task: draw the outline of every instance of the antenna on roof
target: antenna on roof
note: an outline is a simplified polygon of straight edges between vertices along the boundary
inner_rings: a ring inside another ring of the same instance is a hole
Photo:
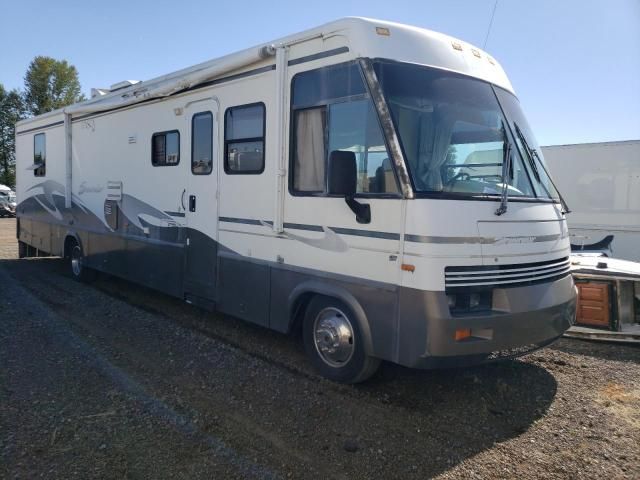
[[[490,21],[483,45],[483,50],[485,50],[486,46],[489,36],[492,26],[497,6],[499,0],[495,0],[495,1]]]

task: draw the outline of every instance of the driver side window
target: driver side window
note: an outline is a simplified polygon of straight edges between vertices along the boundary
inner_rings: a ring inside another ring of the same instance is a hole
[[[365,194],[382,193],[397,193],[398,189],[392,166],[375,112],[369,99],[332,104],[329,109],[329,151],[339,150],[346,151],[351,151],[355,153],[357,165],[357,185],[356,192]]]
[[[300,73],[294,76],[292,106],[292,153],[290,173],[290,188],[293,194],[327,195],[327,161],[332,151],[354,152],[357,168],[356,194],[373,194],[397,195],[399,191],[394,171],[373,104],[367,92],[357,64],[351,63],[338,65]]]

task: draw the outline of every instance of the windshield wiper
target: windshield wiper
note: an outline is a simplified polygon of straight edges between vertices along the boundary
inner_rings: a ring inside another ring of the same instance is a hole
[[[502,174],[502,189],[500,206],[495,210],[495,215],[500,216],[507,212],[509,179],[513,178],[512,159],[512,148],[507,136],[504,122],[502,122],[502,132],[504,140],[503,151]]]
[[[529,146],[523,133],[515,121],[514,123],[516,132],[527,154],[528,160],[537,181],[542,184],[541,179],[537,166],[538,163],[541,166],[550,182],[554,188],[562,205],[563,214],[572,213],[554,182],[546,167],[539,156],[537,150]],[[547,194],[551,195],[545,187]]]
[[[559,190],[556,186],[554,182],[545,165],[540,158],[536,149],[532,149],[532,155],[536,158],[543,169],[547,177],[554,188],[557,194],[562,206],[562,213],[565,214],[571,213],[571,211]]]
[[[529,146],[524,135],[519,127],[517,123],[514,122],[515,130],[526,152],[528,161],[530,166],[537,181],[541,183],[541,179],[534,157],[533,149]]]

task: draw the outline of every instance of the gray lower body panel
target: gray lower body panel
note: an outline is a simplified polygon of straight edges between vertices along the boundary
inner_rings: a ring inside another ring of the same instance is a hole
[[[573,324],[575,317],[575,290],[572,277],[568,275],[556,281],[523,287],[497,288],[493,290],[494,311],[480,316],[451,316],[445,292],[428,292],[411,289],[402,289],[400,303],[399,355],[396,362],[409,367],[418,368],[474,363],[503,356],[518,355],[545,345],[560,337]],[[467,329],[482,332],[482,338],[476,337],[456,341],[455,334],[457,329]]]
[[[428,368],[452,364],[478,363],[510,351],[516,354],[547,344],[563,334],[572,325],[575,311],[575,289],[571,275],[548,283],[523,287],[497,288],[493,290],[493,311],[483,316],[452,316],[449,312],[445,291],[425,291],[244,257],[221,247],[211,239],[198,245],[203,251],[203,264],[211,275],[211,281],[200,284],[199,297],[215,299],[215,307],[221,311],[281,332],[290,332],[297,305],[312,294],[336,296],[347,303],[357,315],[365,333],[367,349],[370,355],[414,368]],[[18,234],[21,241],[54,255],[62,255],[66,236],[72,228],[81,240],[90,266],[181,298],[190,295],[185,289],[186,253],[184,244],[123,234],[118,232],[99,232],[22,217]],[[455,329],[481,330],[484,337],[455,341]],[[188,232],[177,232],[175,238],[182,239]]]

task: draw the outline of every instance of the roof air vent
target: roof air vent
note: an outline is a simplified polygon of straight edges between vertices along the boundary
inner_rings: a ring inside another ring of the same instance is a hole
[[[138,80],[123,80],[125,81],[118,82],[110,86],[110,91],[114,91],[129,87],[130,86],[134,85],[141,82]]]
[[[105,88],[92,88],[91,91],[91,98],[93,98],[103,96],[110,92],[110,90]]]

